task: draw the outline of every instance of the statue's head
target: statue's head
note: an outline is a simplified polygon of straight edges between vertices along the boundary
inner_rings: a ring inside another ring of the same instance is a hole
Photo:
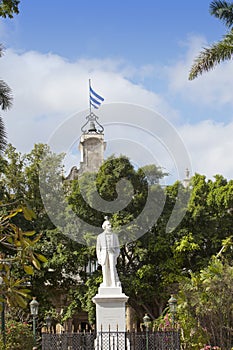
[[[107,216],[106,215],[105,220],[102,225],[102,228],[105,230],[103,231],[110,232],[111,232],[111,227],[112,227],[110,222]]]

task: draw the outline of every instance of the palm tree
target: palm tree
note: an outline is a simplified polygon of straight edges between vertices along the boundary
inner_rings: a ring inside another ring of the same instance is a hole
[[[18,14],[19,12],[19,6],[20,0],[1,0],[0,3],[0,17],[7,18],[13,18],[14,16],[14,14]]]
[[[11,107],[13,98],[12,95],[11,90],[7,84],[2,80],[0,78],[0,107],[3,111],[8,109]],[[2,118],[0,115],[0,152],[3,151],[6,145],[6,135],[4,123]],[[3,54],[3,48],[1,44],[0,45],[0,58]]]
[[[193,80],[199,75],[212,69],[218,64],[223,61],[231,59],[233,54],[233,4],[225,1],[212,1],[210,5],[210,14],[221,20],[230,30],[223,38],[223,39],[209,47],[203,49],[195,60],[193,65],[191,68],[189,76],[189,80]]]

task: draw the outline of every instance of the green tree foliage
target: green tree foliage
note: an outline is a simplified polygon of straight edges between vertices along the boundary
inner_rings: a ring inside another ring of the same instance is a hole
[[[19,12],[19,5],[20,1],[18,0],[1,0],[0,3],[0,17],[7,18],[5,17],[13,18],[14,14],[18,14]]]
[[[174,260],[179,263],[180,269],[184,269],[184,272],[189,270],[193,271],[197,271],[208,264],[210,257],[218,252],[221,247],[222,240],[231,235],[232,229],[232,216],[229,209],[232,207],[233,189],[233,184],[232,180],[228,181],[220,175],[216,175],[214,180],[207,180],[204,175],[195,174],[192,179],[191,186],[190,198],[185,216],[182,222],[176,229],[174,233],[176,236],[176,242],[172,248],[174,256]]]
[[[0,162],[3,171],[1,175],[2,201],[5,203],[14,205],[23,201],[35,213],[35,217],[30,221],[25,220],[24,216],[19,213],[14,219],[14,223],[28,231],[34,231],[42,236],[36,244],[36,251],[40,253],[39,258],[37,255],[37,260],[40,265],[40,270],[34,272],[30,279],[33,295],[37,296],[40,303],[41,314],[49,310],[53,307],[51,299],[52,294],[55,301],[68,294],[70,289],[85,279],[85,267],[88,263],[89,255],[88,250],[80,244],[70,238],[54,226],[47,214],[40,193],[41,189],[46,192],[46,198],[49,205],[50,212],[55,216],[62,215],[59,211],[57,203],[54,203],[53,194],[60,190],[58,184],[57,180],[59,176],[61,181],[62,168],[61,161],[64,155],[56,155],[51,152],[48,146],[40,144],[34,146],[33,150],[27,154],[22,154],[15,149],[12,145],[8,145],[5,154],[5,160],[3,157]],[[46,261],[42,259],[46,256]]]
[[[34,217],[34,213],[29,209],[24,206],[20,206],[17,210],[12,210],[6,215],[0,215],[0,266],[1,280],[0,289],[1,301],[5,301],[11,306],[19,306],[23,308],[27,306],[27,299],[29,296],[30,290],[27,288],[28,276],[34,274],[34,268],[40,269],[40,261],[44,262],[47,261],[45,257],[36,251],[35,246],[40,238],[40,236],[35,237],[35,231],[29,231],[25,232],[11,221],[18,213],[23,212],[26,220],[30,220]]]
[[[207,267],[196,273],[191,273],[191,278],[184,279],[180,285],[179,299],[178,320],[183,331],[183,349],[198,350],[206,344],[213,346],[218,346],[223,350],[227,350],[232,348],[233,342],[232,330],[233,326],[233,295],[232,291],[233,281],[233,266],[226,259],[222,259],[222,255],[212,257]],[[232,240],[228,240],[224,245],[225,249],[232,250]]]
[[[210,14],[221,20],[226,26],[230,30],[223,37],[223,39],[214,44],[209,47],[205,48],[200,53],[195,60],[190,72],[189,77],[190,81],[194,79],[199,75],[212,69],[218,64],[224,61],[232,59],[233,49],[233,27],[232,29],[233,21],[233,3],[225,1],[219,0],[221,1],[212,1],[210,5]]]
[[[6,346],[4,349],[3,341],[4,340],[0,339],[0,347],[1,349],[12,350],[20,350],[22,349],[27,350],[31,350],[33,346],[33,334],[31,330],[31,328],[27,323],[17,322],[13,320],[10,321],[6,323]]]
[[[49,153],[48,147],[41,145],[35,145],[35,148],[27,155],[20,154],[12,145],[8,145],[5,154],[5,158],[0,158],[1,170],[0,178],[1,188],[0,226],[1,238],[1,244],[0,248],[4,258],[1,264],[4,282],[2,286],[4,289],[3,293],[9,304],[13,306],[17,304],[24,308],[28,302],[23,298],[28,296],[29,290],[26,286],[34,279],[35,270],[39,270],[47,260],[45,256],[41,253],[39,242],[43,234],[43,228],[54,228],[46,214],[40,195],[39,186],[39,178],[38,169],[45,153]]]
[[[144,206],[146,201],[148,188],[146,178],[144,173],[140,168],[137,172],[126,157],[122,156],[118,158],[110,157],[102,166],[97,174],[85,174],[78,180],[72,183],[68,201],[79,217],[95,226],[99,226],[102,232],[101,226],[104,219],[104,215],[108,214],[112,221],[115,230],[122,225],[130,223],[140,213]],[[138,269],[138,254],[143,252],[143,247],[142,250],[135,242],[135,248],[131,245],[123,245],[121,251],[121,257],[119,260],[119,269],[120,279],[125,279],[129,286],[131,282],[126,278],[131,276],[132,271]],[[93,322],[93,318],[95,307],[91,300],[97,290],[96,286],[100,283],[102,277],[100,271],[98,270],[86,280],[84,291],[82,286],[82,293],[85,297],[81,298],[82,305],[89,313],[90,321]],[[95,247],[96,237],[91,236],[91,231],[86,236],[87,243],[93,247],[88,250],[89,259],[94,261],[96,260],[95,251]],[[135,237],[130,237],[128,231],[123,233],[122,229],[119,233],[123,241],[131,240]],[[151,175],[154,170],[153,177],[159,179],[159,171],[151,168]],[[92,289],[93,293],[90,293],[90,285],[94,286]],[[108,209],[114,207],[114,213]],[[129,253],[129,247],[131,247],[131,251]],[[131,254],[130,261],[128,260]]]
[[[15,149],[10,143],[5,150],[5,158],[1,159],[2,168],[3,170],[1,175],[2,201],[9,203],[13,203],[17,201],[26,201],[28,207],[30,207],[36,215],[37,219],[30,222],[20,221],[20,217],[17,217],[17,223],[28,229],[30,228],[37,231],[41,231],[43,228],[47,230],[54,227],[47,215],[41,196],[40,189],[41,185],[39,175],[40,170],[42,166],[44,158],[46,157],[46,172],[45,181],[49,180],[49,184],[54,182],[54,186],[56,186],[56,176],[62,172],[61,161],[64,155],[56,155],[52,153],[47,145],[40,144],[36,144],[31,152],[27,154],[22,154]],[[50,196],[50,190],[48,187],[48,193]]]
[[[135,169],[126,157],[110,157],[103,165],[97,174],[83,174],[79,179],[68,183],[64,180],[63,197],[59,201],[67,201],[68,212],[60,213],[53,202],[53,194],[61,191],[56,181],[57,177],[62,171],[61,156],[54,155],[46,145],[36,145],[28,155],[19,154],[11,145],[7,149],[7,159],[2,159],[0,165],[4,172],[1,177],[2,199],[6,202],[14,202],[23,198],[38,216],[28,223],[20,213],[14,220],[19,227],[23,227],[25,232],[35,230],[42,233],[42,237],[36,244],[37,251],[48,259],[31,277],[32,289],[40,303],[41,314],[48,312],[56,306],[65,307],[63,317],[67,319],[83,310],[88,311],[90,322],[93,323],[95,318],[95,306],[92,300],[102,279],[101,268],[90,269],[90,265],[97,266],[95,249],[96,235],[93,230],[84,231],[84,226],[69,221],[69,210],[84,221],[102,231],[101,226],[106,213],[111,220],[113,227],[118,233],[122,245],[117,267],[124,291],[129,297],[129,303],[136,311],[139,320],[147,312],[152,320],[159,316],[167,303],[170,293],[178,291],[180,281],[191,273],[195,273],[207,267],[211,256],[221,250],[222,240],[229,238],[232,231],[232,217],[230,209],[233,205],[233,183],[218,175],[212,180],[207,180],[204,175],[194,174],[189,188],[185,188],[178,182],[164,188],[159,183],[159,178],[164,174],[154,166]],[[63,229],[54,226],[47,215],[40,194],[39,169],[44,175],[48,201],[52,203],[49,208],[54,211],[56,217],[60,215],[67,222]],[[153,226],[136,240],[134,232],[144,222],[134,221],[142,212],[149,194],[152,194],[152,204],[147,215],[157,217]],[[166,232],[166,227],[178,198],[185,203],[189,197],[188,205],[179,207],[182,212],[187,211],[183,220],[173,231]],[[42,165],[45,154],[48,159],[44,170]],[[226,256],[230,255],[230,251],[225,251]],[[62,304],[55,304],[62,299]]]

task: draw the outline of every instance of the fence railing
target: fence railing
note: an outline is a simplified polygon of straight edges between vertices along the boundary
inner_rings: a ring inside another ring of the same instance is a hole
[[[134,332],[116,332],[108,331],[110,332],[88,333],[74,333],[52,334],[42,333],[42,350],[180,350],[180,335],[179,331],[156,331]]]

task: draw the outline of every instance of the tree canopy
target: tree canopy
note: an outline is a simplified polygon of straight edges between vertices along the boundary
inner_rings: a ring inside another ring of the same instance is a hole
[[[57,320],[62,321],[73,317],[83,310],[88,312],[90,324],[95,323],[95,307],[91,298],[96,294],[103,275],[97,263],[95,248],[96,234],[91,230],[84,232],[82,225],[76,228],[73,222],[69,222],[69,211],[103,231],[101,227],[105,215],[109,216],[113,227],[121,239],[121,249],[117,267],[124,292],[129,296],[129,304],[136,312],[136,316],[140,321],[146,312],[152,320],[156,319],[165,307],[170,294],[178,292],[182,281],[197,275],[208,267],[212,257],[221,251],[223,241],[229,239],[232,233],[233,181],[227,181],[222,175],[217,175],[211,180],[197,173],[192,177],[189,188],[184,188],[180,182],[164,187],[160,185],[159,180],[165,174],[153,165],[146,168],[135,169],[126,157],[110,157],[102,166],[97,174],[84,174],[77,180],[63,183],[63,188],[68,210],[68,213],[59,213],[53,204],[54,214],[64,216],[67,223],[65,230],[55,226],[47,214],[41,197],[39,175],[44,157],[48,155],[49,162],[45,179],[51,179],[49,190],[58,191],[54,175],[62,173],[62,155],[54,155],[46,145],[38,144],[29,154],[21,154],[11,144],[7,147],[5,156],[0,160],[1,174],[1,203],[15,203],[24,200],[27,206],[37,215],[30,221],[24,219],[23,211],[13,218],[15,224],[25,232],[35,231],[35,237],[40,234],[41,238],[35,243],[34,252],[47,258],[44,263],[29,276],[33,294],[39,298],[41,315],[51,312]],[[150,192],[153,196],[153,204],[150,209],[149,216],[160,214],[152,227],[136,239],[133,233],[135,228],[131,223],[142,212]],[[186,206],[179,209],[186,212],[183,219],[176,228],[167,232],[166,227],[177,200],[178,191],[182,198],[189,198]],[[230,260],[231,250],[223,248],[225,258]],[[55,316],[55,310],[62,306],[64,314]],[[15,271],[19,279],[24,276],[26,270]],[[83,235],[83,241],[80,240],[79,234]],[[119,191],[121,184],[123,191]],[[26,267],[29,273],[30,267]]]

